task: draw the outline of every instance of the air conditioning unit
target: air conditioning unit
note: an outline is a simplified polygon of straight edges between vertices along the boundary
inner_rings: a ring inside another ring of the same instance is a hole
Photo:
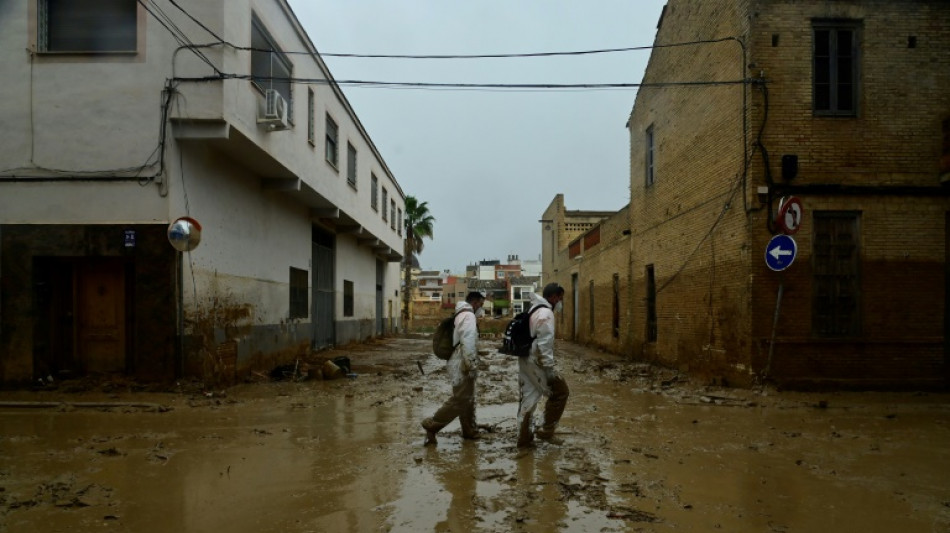
[[[258,124],[266,127],[272,131],[285,129],[289,128],[288,113],[288,106],[286,101],[278,91],[273,89],[266,89],[264,103],[258,119]]]

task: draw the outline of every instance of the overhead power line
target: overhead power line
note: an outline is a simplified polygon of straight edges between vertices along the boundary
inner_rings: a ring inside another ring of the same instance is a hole
[[[322,78],[314,78],[258,77],[247,74],[224,74],[220,76],[189,78],[176,78],[176,81],[187,82],[208,82],[226,79],[265,80],[277,82],[297,84],[331,84],[364,87],[391,88],[454,89],[483,89],[540,90],[549,89],[556,90],[575,89],[582,90],[644,88],[735,85],[751,83],[755,81],[747,79],[716,81],[691,81],[644,83],[588,83],[566,84],[544,83],[535,84],[527,83],[446,83],[424,82],[405,82],[362,80],[329,80]]]

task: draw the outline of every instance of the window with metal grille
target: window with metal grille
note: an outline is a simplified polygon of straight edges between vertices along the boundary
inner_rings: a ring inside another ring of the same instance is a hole
[[[133,53],[137,51],[138,28],[137,23],[138,3],[134,0],[37,0],[37,50],[42,53]]]
[[[283,52],[258,18],[255,15],[252,19],[251,38],[251,71],[253,83],[262,91],[269,89],[274,89],[286,100],[288,108],[288,117],[292,117],[292,100],[291,81],[293,74],[293,66],[290,60]]]
[[[860,214],[856,212],[846,212],[816,211],[813,215],[814,232],[812,258],[813,280],[812,330],[817,336],[846,337],[859,335],[861,331],[860,296],[860,265],[859,230]]]
[[[382,214],[381,216],[383,221],[388,221],[388,215],[387,211],[388,205],[388,192],[384,186],[382,189],[382,199],[381,204],[382,210]]]
[[[858,42],[860,23],[856,21],[814,21],[813,26],[813,108],[816,115],[854,116],[857,114],[859,50]]]
[[[346,317],[352,317],[354,314],[354,283],[348,280],[344,280],[343,285],[343,315]]]
[[[356,149],[349,141],[347,144],[347,183],[355,189],[357,184],[357,153]]]
[[[658,325],[656,303],[656,289],[654,267],[653,265],[647,265],[646,270],[646,342],[656,342],[658,335]]]
[[[396,230],[396,209],[394,200],[390,200],[390,223],[391,229]]]
[[[289,318],[306,318],[309,316],[308,303],[308,271],[290,267],[290,293]]]

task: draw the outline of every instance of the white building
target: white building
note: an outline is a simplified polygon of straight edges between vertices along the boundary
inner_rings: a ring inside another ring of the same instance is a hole
[[[54,2],[27,0],[0,6],[0,71],[5,75],[0,95],[0,290],[0,382],[26,381],[44,375],[121,372],[153,380],[186,374],[222,378],[292,360],[308,350],[378,335],[398,326],[404,194],[285,0],[95,1]],[[184,215],[197,220],[202,228],[200,246],[184,254],[172,249],[166,234],[169,223]]]

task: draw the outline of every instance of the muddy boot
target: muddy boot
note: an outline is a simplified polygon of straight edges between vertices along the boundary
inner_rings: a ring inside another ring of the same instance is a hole
[[[518,448],[531,448],[535,446],[534,441],[534,435],[531,429],[531,422],[530,418],[525,417],[520,426],[519,431],[517,445]]]
[[[462,435],[463,439],[470,440],[477,440],[481,438],[480,433],[474,421],[470,421],[468,422],[462,423]]]
[[[549,426],[545,425],[535,431],[534,435],[539,439],[555,445],[562,445],[564,441],[560,438],[555,436],[556,425]]]
[[[437,440],[436,435],[441,428],[430,418],[424,420],[421,424],[422,428],[426,431],[426,437],[423,445],[433,445],[437,444]]]

